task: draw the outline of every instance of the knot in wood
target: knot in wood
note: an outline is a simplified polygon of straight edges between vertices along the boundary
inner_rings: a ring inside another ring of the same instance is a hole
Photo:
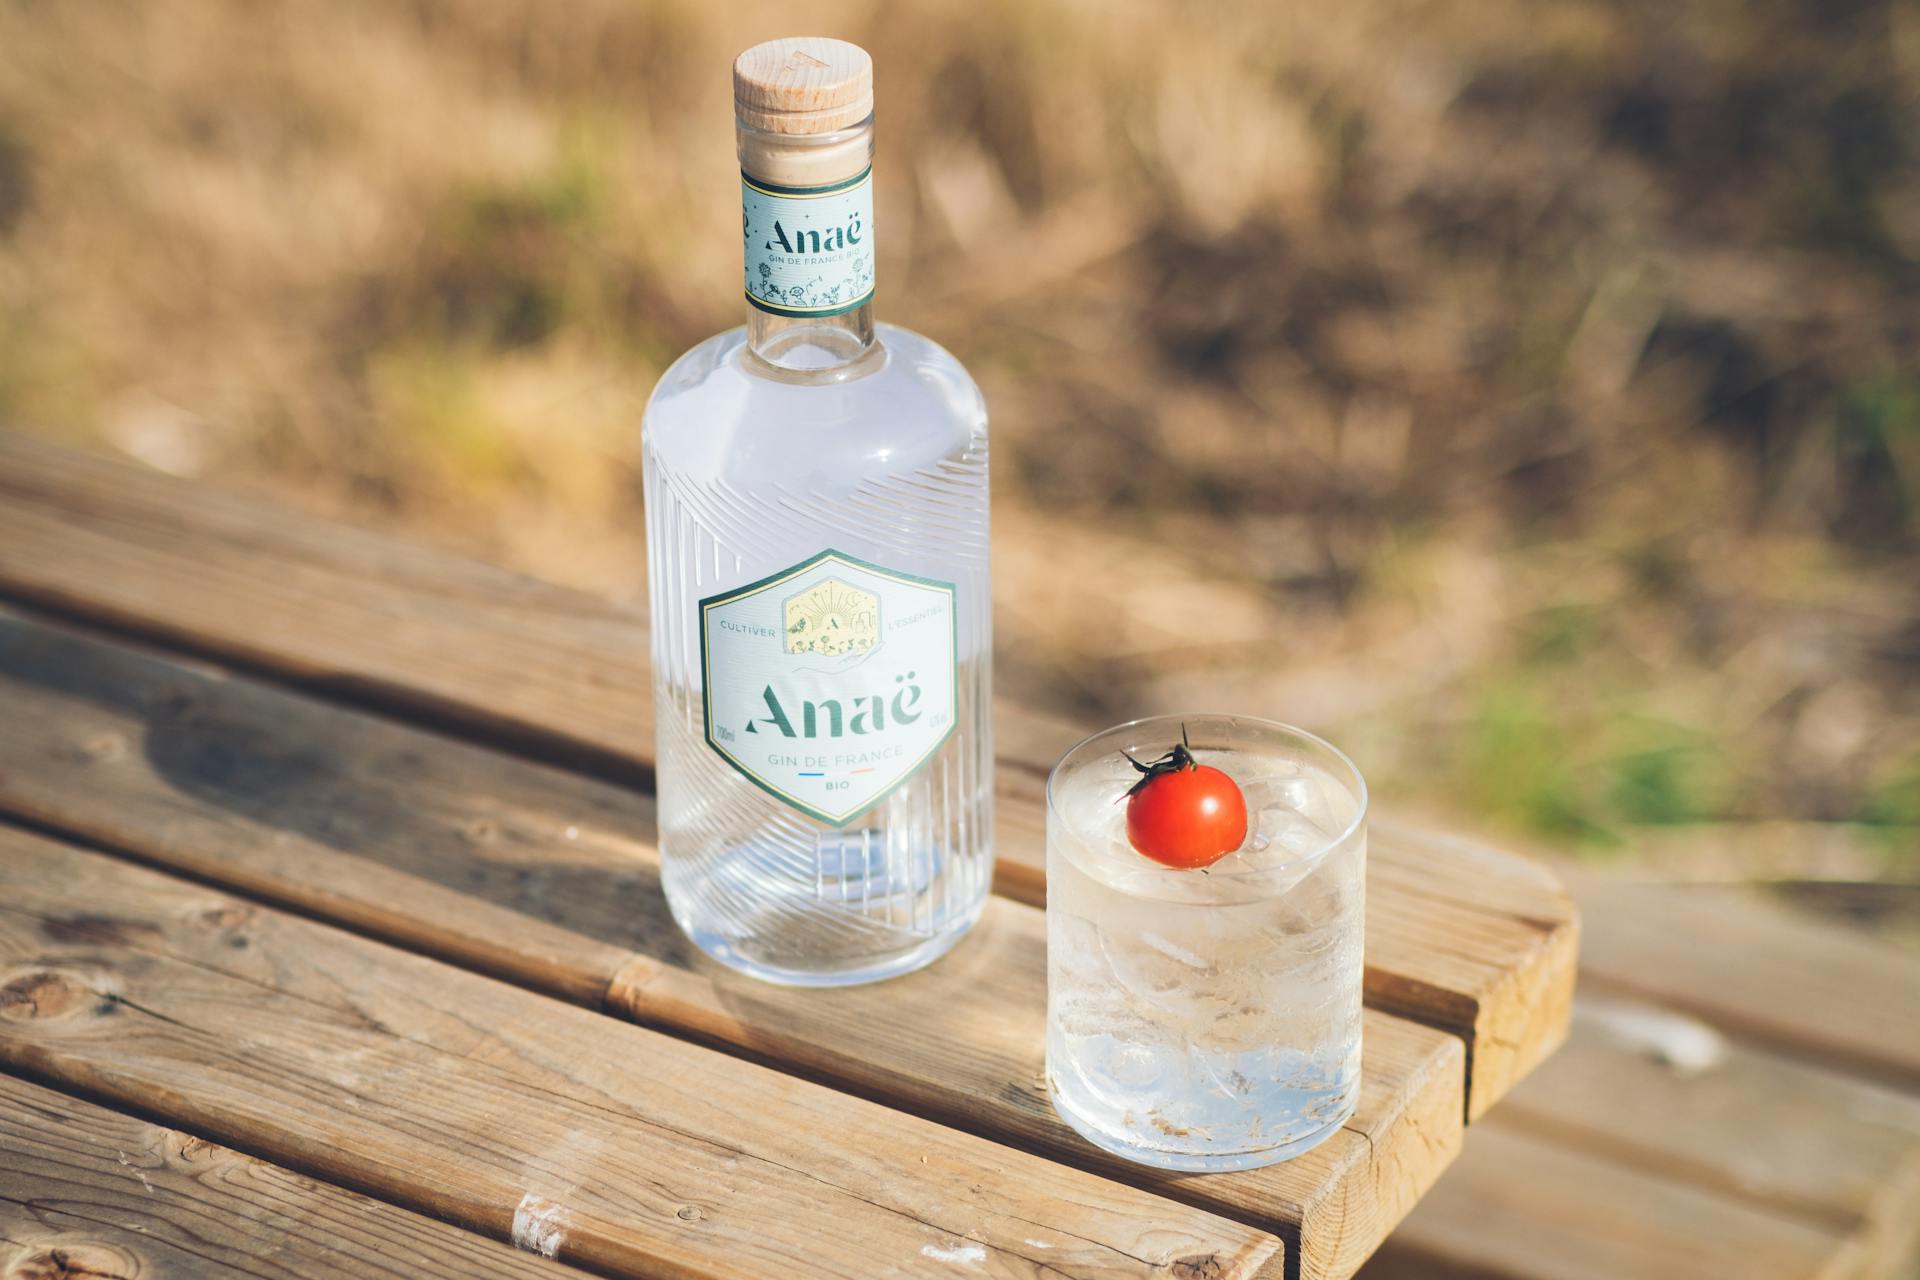
[[[161,1147],[163,1156],[168,1163],[177,1167],[209,1163],[227,1153],[227,1149],[190,1134],[182,1133],[176,1130],[167,1130],[162,1139]]]
[[[207,910],[202,913],[201,918],[204,923],[214,928],[227,929],[243,927],[252,920],[254,913],[251,908],[238,905],[228,905]]]
[[[137,1280],[146,1273],[142,1260],[126,1248],[100,1243],[80,1242],[43,1247],[15,1260],[5,1273],[4,1280]]]
[[[1217,1255],[1208,1254],[1191,1256],[1174,1260],[1170,1267],[1171,1275],[1180,1280],[1219,1280],[1226,1275],[1226,1270]]]
[[[81,747],[82,756],[90,762],[105,763],[120,760],[128,754],[128,742],[123,734],[109,731],[100,733],[87,740]]]
[[[16,976],[0,985],[0,1017],[12,1021],[44,1020],[67,1016],[95,1001],[95,995],[87,984],[69,975],[50,970],[38,970]]]

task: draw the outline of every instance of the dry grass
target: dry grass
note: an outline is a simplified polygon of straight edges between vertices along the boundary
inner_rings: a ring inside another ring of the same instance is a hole
[[[1736,863],[1743,824],[1824,824],[1797,866],[1767,844],[1766,874],[1914,874],[1920,802],[1920,12],[1911,3],[1372,0],[1337,6],[951,3],[848,6],[821,26],[871,47],[880,67],[882,307],[949,344],[979,373],[995,413],[1002,684],[1057,709],[1102,716],[1225,703],[1308,722],[1352,744],[1388,792],[1480,821],[1600,849],[1639,841],[1668,859],[1691,824]],[[570,0],[569,4],[0,0],[0,417],[182,473],[268,485],[316,505],[625,596],[642,585],[635,433],[646,391],[671,355],[736,318],[727,61],[740,46],[788,30],[790,7]]]

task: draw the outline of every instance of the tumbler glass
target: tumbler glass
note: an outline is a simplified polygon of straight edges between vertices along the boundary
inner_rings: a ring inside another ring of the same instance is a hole
[[[1049,778],[1047,828],[1048,1011],[1047,1076],[1053,1103],[1061,1117],[1096,1146],[1154,1167],[1196,1171],[1246,1169],[1290,1158],[1323,1141],[1351,1115],[1359,1092],[1367,789],[1352,761],[1326,742],[1297,728],[1241,715],[1190,715],[1139,720],[1095,734],[1067,752]],[[1232,776],[1247,800],[1248,834],[1240,848],[1202,869],[1173,869],[1134,851],[1126,831],[1127,791],[1141,777],[1130,760],[1160,757],[1185,737],[1196,759]]]

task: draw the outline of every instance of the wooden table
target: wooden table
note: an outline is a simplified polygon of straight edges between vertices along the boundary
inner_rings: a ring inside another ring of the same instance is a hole
[[[998,707],[998,893],[972,937],[927,972],[872,988],[808,993],[760,985],[714,967],[685,943],[664,911],[652,838],[652,713],[642,617],[602,600],[148,472],[0,435],[0,1070],[0,1275],[675,1276],[1347,1276],[1432,1186],[1478,1118],[1564,1038],[1578,925],[1560,884],[1529,861],[1376,819],[1369,877],[1365,1085],[1355,1118],[1301,1159],[1263,1170],[1207,1176],[1161,1174],[1100,1155],[1053,1117],[1040,1079],[1044,993],[1040,794],[1046,763],[1077,729]]]

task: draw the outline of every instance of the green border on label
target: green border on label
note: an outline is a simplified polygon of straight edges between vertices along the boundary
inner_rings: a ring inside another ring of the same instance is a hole
[[[959,699],[958,674],[958,591],[955,583],[894,570],[830,548],[763,579],[699,600],[699,636],[701,652],[703,735],[706,744],[749,782],[795,809],[838,829],[867,813],[913,777],[952,737],[958,729]],[[710,609],[753,595],[792,579],[822,563],[830,560],[898,581],[944,590],[949,598],[951,653],[954,665],[952,705],[949,728],[887,788],[851,812],[838,816],[819,810],[758,776],[717,742],[713,736],[711,703],[712,685],[707,620]]]
[[[816,309],[794,308],[777,305],[767,302],[744,290],[743,295],[749,304],[763,312],[788,318],[828,317],[847,313],[870,303],[876,290],[870,289],[863,295],[854,301],[841,305]]]
[[[821,186],[793,186],[778,184],[755,178],[742,169],[741,178],[743,184],[765,195],[781,198],[816,198],[854,188],[870,180],[872,171],[870,166],[857,174],[841,181]]]

